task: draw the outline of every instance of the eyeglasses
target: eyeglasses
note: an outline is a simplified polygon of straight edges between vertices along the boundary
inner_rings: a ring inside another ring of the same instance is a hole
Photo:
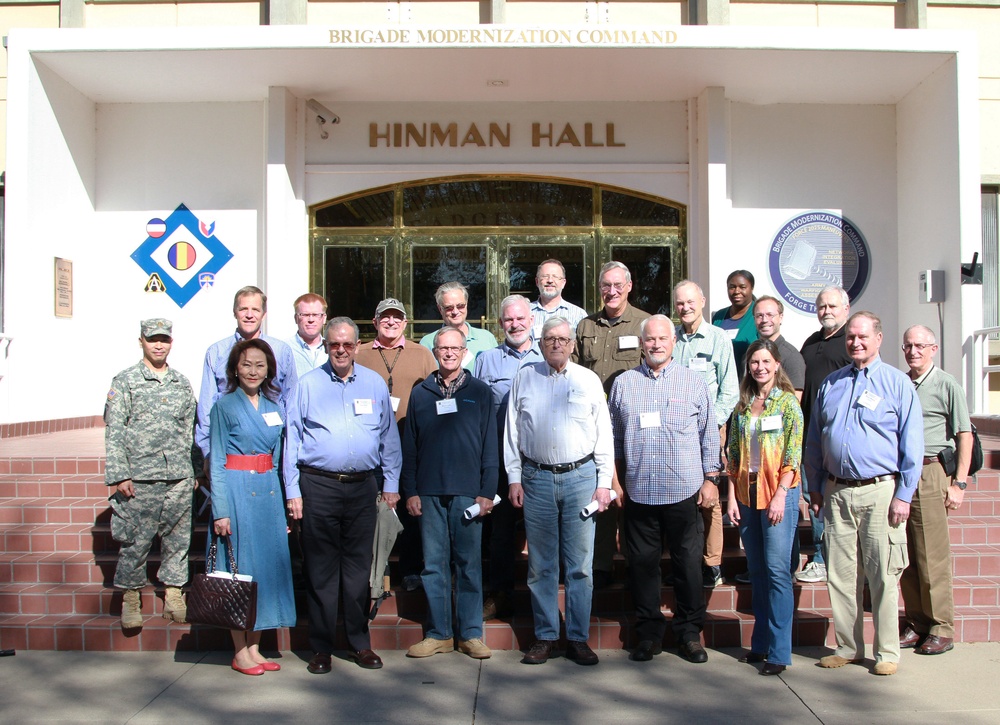
[[[358,344],[354,342],[335,342],[327,341],[323,344],[327,350],[337,350],[342,349],[347,352],[352,352],[356,349]]]
[[[459,354],[466,349],[465,347],[453,346],[441,346],[433,348],[438,352],[443,354],[446,353]]]
[[[604,292],[610,291],[613,289],[621,293],[624,290],[628,283],[600,283],[600,290]]]
[[[296,316],[301,319],[317,319],[325,317],[325,313],[296,313]]]
[[[541,281],[545,281],[552,280],[558,281],[564,279],[564,277],[556,275],[550,274],[545,275],[538,275],[537,279]]]
[[[553,337],[547,336],[542,339],[542,341],[546,346],[553,347],[557,345],[562,347],[567,346],[572,342],[572,338],[562,337]]]
[[[934,346],[937,343],[906,343],[901,346],[902,351],[908,352],[914,349],[920,352],[927,348]]]
[[[767,312],[769,313],[755,313],[754,318],[759,320],[766,319],[773,319],[779,316],[781,313],[773,313]]]
[[[444,312],[463,311],[467,309],[467,304],[458,304],[446,306],[442,308]]]

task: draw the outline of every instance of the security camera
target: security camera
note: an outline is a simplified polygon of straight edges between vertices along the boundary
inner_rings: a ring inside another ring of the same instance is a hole
[[[339,124],[340,120],[339,116],[320,103],[316,100],[311,98],[306,101],[307,108],[316,114],[318,122],[322,125],[326,123],[333,125]]]

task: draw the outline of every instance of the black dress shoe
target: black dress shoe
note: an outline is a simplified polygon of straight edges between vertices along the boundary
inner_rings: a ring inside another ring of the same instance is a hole
[[[546,662],[552,655],[556,642],[551,640],[537,640],[531,647],[522,659],[522,663],[529,664],[541,664]]]
[[[365,669],[379,669],[383,667],[383,663],[381,659],[375,652],[369,649],[358,651],[352,651],[348,652],[348,658],[355,662],[361,667]]]
[[[641,640],[631,654],[630,659],[634,661],[644,662],[649,661],[656,655],[662,653],[662,646],[651,640]]]
[[[761,663],[766,661],[766,655],[764,654],[756,653],[751,651],[738,659],[739,663]]]
[[[908,625],[900,636],[899,647],[903,649],[919,647],[922,643],[926,635],[920,635],[909,626]]]
[[[786,667],[785,665],[771,663],[767,663],[762,668],[759,674],[765,676],[771,676],[778,675],[785,671]]]
[[[707,653],[700,643],[695,641],[682,642],[679,648],[681,655],[690,662],[695,663],[705,663],[708,659]]]
[[[566,649],[565,656],[581,665],[596,665],[599,661],[599,657],[589,646],[587,642],[581,642],[569,641]]]
[[[331,663],[332,659],[330,653],[316,653],[307,666],[308,671],[313,674],[325,674],[331,672]]]

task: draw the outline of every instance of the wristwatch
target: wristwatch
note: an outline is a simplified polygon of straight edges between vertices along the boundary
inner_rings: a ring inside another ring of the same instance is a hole
[[[957,481],[957,480],[952,482],[952,486],[953,485],[964,491],[967,487],[967,481]]]
[[[718,487],[719,485],[719,475],[714,476],[706,475],[705,480],[710,482]]]

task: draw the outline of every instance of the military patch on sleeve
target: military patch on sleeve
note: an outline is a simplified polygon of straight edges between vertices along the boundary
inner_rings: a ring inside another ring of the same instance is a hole
[[[113,389],[110,389],[107,395],[107,399],[108,401],[112,401],[117,394],[117,391],[112,388]]]

